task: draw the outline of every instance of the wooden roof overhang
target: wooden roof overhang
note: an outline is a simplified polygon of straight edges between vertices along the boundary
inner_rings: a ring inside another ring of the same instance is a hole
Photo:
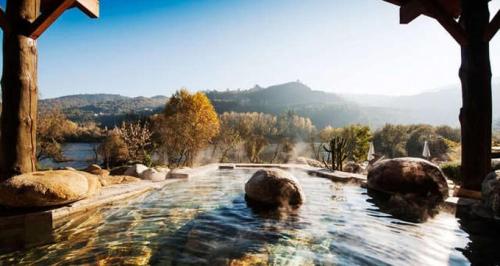
[[[41,13],[48,12],[53,10],[65,2],[65,6],[69,6],[69,8],[77,8],[79,9],[91,18],[99,18],[99,0],[75,0],[71,1],[59,0],[41,0]]]
[[[43,32],[49,28],[67,9],[77,8],[91,18],[99,18],[99,0],[40,0],[40,14],[36,20],[32,22],[27,30],[28,34],[27,35],[33,39],[36,39],[41,36]],[[9,26],[7,22],[6,15],[4,11],[0,8],[0,26],[4,31],[8,30]]]
[[[382,0],[399,6],[400,6],[400,24],[408,24],[421,15],[424,15],[435,19],[446,29],[459,44],[463,46],[467,44],[467,37],[464,30],[457,21],[462,12],[461,7],[460,0]],[[491,21],[485,33],[484,37],[485,41],[490,41],[499,29],[500,25],[500,11],[498,11]]]

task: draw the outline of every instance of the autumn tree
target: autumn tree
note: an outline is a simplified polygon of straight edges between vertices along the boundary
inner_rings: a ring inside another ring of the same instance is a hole
[[[292,158],[292,153],[294,149],[297,142],[301,140],[308,140],[313,132],[316,130],[314,126],[309,118],[302,117],[298,115],[292,111],[288,111],[278,116],[277,120],[276,131],[274,138],[276,139],[276,146],[274,155],[271,162],[273,162],[278,159],[286,163]]]
[[[138,121],[133,122],[122,122],[122,125],[116,130],[126,144],[130,158],[135,161],[144,161],[145,157],[147,157],[152,147],[152,136],[153,134],[149,127],[149,123]]]
[[[129,152],[126,144],[122,137],[120,130],[116,128],[110,131],[105,139],[99,146],[97,150],[98,154],[102,157],[104,163],[108,168],[114,166],[124,163],[128,160],[129,156]]]
[[[258,163],[262,162],[261,154],[270,143],[270,138],[276,134],[276,117],[270,114],[258,113],[246,113],[234,114],[235,118],[238,119],[238,128],[244,140],[244,150],[249,161],[253,163]]]
[[[242,137],[234,120],[230,113],[225,113],[219,116],[221,128],[219,133],[215,140],[216,146],[215,144],[214,151],[220,150],[220,157],[219,162],[223,163],[229,160],[229,153],[233,151],[237,151],[239,144],[243,141]]]
[[[61,161],[65,159],[62,153],[61,144],[67,136],[74,134],[78,130],[78,125],[68,120],[64,114],[56,107],[45,112],[38,114],[37,137],[37,160],[41,160],[51,158],[57,161]]]
[[[213,106],[204,93],[198,92],[191,95],[187,90],[183,89],[174,94],[167,103],[164,112],[157,120],[156,128],[160,143],[166,152],[169,163],[177,166],[192,165],[197,154],[208,145],[219,132],[220,124],[217,114]]]
[[[376,151],[389,157],[390,158],[402,157],[407,156],[406,146],[406,142],[408,138],[408,127],[402,125],[398,125],[386,124],[384,127],[374,133],[373,140]]]
[[[342,129],[339,135],[344,138],[350,140],[352,144],[350,154],[348,159],[357,162],[363,161],[367,160],[367,155],[369,150],[370,144],[373,138],[370,128],[367,126],[356,124],[357,125],[352,125],[342,128]]]

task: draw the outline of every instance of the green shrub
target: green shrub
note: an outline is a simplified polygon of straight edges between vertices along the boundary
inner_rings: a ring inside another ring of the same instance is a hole
[[[445,163],[441,165],[441,168],[448,179],[452,180],[455,184],[460,185],[462,184],[461,168],[461,167],[460,163],[454,162],[448,162],[450,163]]]

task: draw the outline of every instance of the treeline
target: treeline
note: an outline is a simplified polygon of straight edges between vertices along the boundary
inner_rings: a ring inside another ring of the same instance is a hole
[[[411,157],[422,157],[422,153],[425,141],[429,142],[428,143],[431,155],[435,160],[442,161],[446,161],[450,160],[449,154],[450,150],[459,146],[460,140],[460,129],[447,126],[440,126],[436,127],[422,124],[418,125],[397,125],[387,124],[382,128],[374,132],[373,143],[377,152],[385,156],[390,158],[410,156]]]
[[[148,165],[157,164],[167,164],[174,167],[189,166],[197,163],[214,162],[287,163],[299,157],[309,157],[326,166],[330,160],[328,151],[333,139],[345,144],[342,153],[343,163],[366,161],[370,143],[373,142],[377,154],[389,158],[406,156],[421,157],[424,144],[427,140],[433,160],[442,161],[452,160],[449,153],[460,145],[460,130],[446,126],[435,127],[428,125],[396,125],[388,124],[373,132],[368,126],[356,124],[340,128],[326,127],[318,130],[309,118],[300,115],[293,111],[289,111],[276,115],[253,112],[240,113],[228,112],[218,115],[213,105],[206,95],[200,92],[192,94],[185,90],[181,90],[173,95],[167,102],[161,113],[122,123],[113,129],[101,128],[94,123],[73,123],[57,108],[40,114],[38,132],[38,149],[37,154],[40,160],[48,157],[62,161],[61,143],[71,140],[93,140],[101,143],[96,152],[108,167],[133,162],[141,162]]]
[[[69,119],[77,123],[94,122],[104,127],[113,127],[120,124],[124,121],[131,121],[160,112],[168,97],[158,96],[150,98],[146,97],[138,97],[132,98],[118,95],[106,94],[95,94],[93,95],[76,95],[68,96],[52,99],[41,100],[39,103],[39,110],[43,113],[55,108],[59,109]]]
[[[51,108],[38,113],[37,136],[37,149],[36,156],[39,161],[45,159],[50,158],[56,161],[63,161],[67,159],[63,157],[61,143],[73,141],[90,142],[101,142],[106,133],[106,130],[101,128],[94,122],[76,123],[70,120],[57,108]]]

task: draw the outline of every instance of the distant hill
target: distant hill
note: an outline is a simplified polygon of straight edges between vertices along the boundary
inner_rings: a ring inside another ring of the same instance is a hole
[[[444,88],[439,90],[435,90],[409,96],[398,96],[398,97],[378,95],[361,95],[347,94],[341,95],[344,99],[355,102],[360,105],[382,108],[392,108],[404,111],[409,114],[410,122],[415,123],[444,124],[459,126],[458,118],[459,110],[462,105],[462,96],[460,87],[458,85]],[[492,87],[493,109],[493,118],[500,118],[500,83],[494,83]]]
[[[263,112],[277,115],[286,111],[291,110],[302,116],[309,117],[318,128],[330,125],[339,127],[355,123],[367,124],[373,127],[379,127],[386,123],[410,124],[417,123],[425,123],[437,125],[444,124],[458,126],[458,114],[461,103],[461,90],[451,87],[410,96],[403,96],[395,97],[379,95],[367,95],[337,94],[314,90],[299,82],[290,82],[265,88],[259,86],[246,90],[209,91],[205,92],[214,105],[218,113],[233,111],[238,112]],[[78,122],[87,121],[95,121],[105,126],[111,127],[126,119],[131,119],[160,112],[169,98],[164,96],[130,98],[125,96],[109,94],[83,94],[40,100],[40,109],[45,109],[57,106],[71,119]],[[493,85],[494,118],[500,118],[500,87],[498,82]]]
[[[71,120],[79,122],[94,121],[106,126],[111,127],[120,123],[123,119],[132,118],[136,116],[150,115],[157,112],[163,108],[168,98],[164,96],[146,97],[135,97],[133,98],[119,95],[109,94],[82,94],[78,95],[63,96],[58,98],[39,100],[39,107],[41,111],[56,107],[61,109]]]
[[[309,117],[317,127],[321,128],[328,125],[337,126],[342,126],[354,123],[359,123],[368,124],[374,126],[381,125],[387,121],[397,123],[404,120],[404,113],[392,108],[365,107],[344,98],[337,94],[313,90],[309,87],[299,82],[291,82],[264,88],[257,86],[248,90],[226,91],[212,91],[206,92],[214,105],[218,113],[231,111],[240,112],[261,112],[275,114],[279,114],[288,110],[292,110],[298,114],[304,116]]]

